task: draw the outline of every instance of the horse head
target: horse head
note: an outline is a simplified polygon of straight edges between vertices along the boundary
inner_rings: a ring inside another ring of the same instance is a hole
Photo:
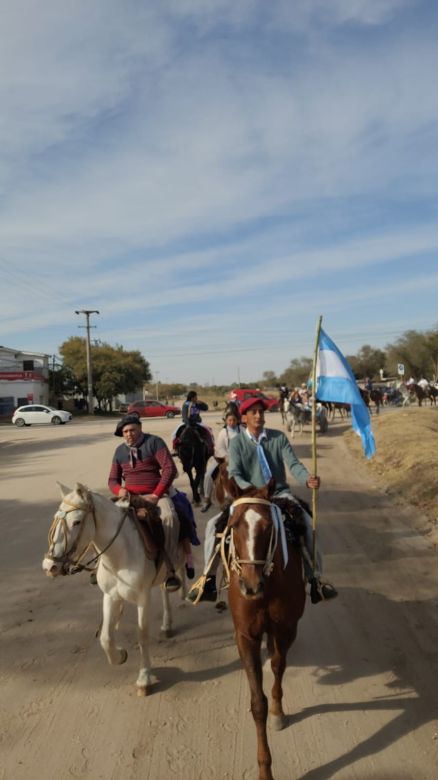
[[[230,547],[230,568],[238,575],[240,591],[243,596],[248,599],[259,599],[263,597],[265,588],[265,577],[271,574],[277,539],[277,532],[272,511],[271,497],[275,487],[275,482],[271,479],[269,483],[262,488],[250,488],[244,491],[240,490],[234,480],[229,480],[230,491],[234,499],[231,508],[228,526],[231,530]]]
[[[78,565],[94,538],[95,520],[94,508],[91,494],[87,487],[77,482],[74,490],[58,483],[61,490],[62,500],[55,514],[49,530],[48,540],[49,548],[43,560],[42,567],[47,576],[54,577],[68,572],[70,568]],[[92,519],[92,524],[88,521]]]

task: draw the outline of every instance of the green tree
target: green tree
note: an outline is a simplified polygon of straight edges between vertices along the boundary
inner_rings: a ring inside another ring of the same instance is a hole
[[[419,379],[421,376],[430,377],[437,371],[438,349],[438,329],[424,332],[413,330],[408,330],[393,344],[386,347],[387,352],[388,370],[393,374],[397,374],[397,363],[403,363],[405,367],[405,375],[409,374]]]
[[[97,400],[100,409],[105,408],[112,409],[113,398],[119,394],[133,392],[151,379],[151,374],[149,364],[139,351],[125,351],[121,345],[114,347],[108,344],[100,342],[91,346],[91,353],[93,380],[93,393]],[[69,369],[75,378],[77,391],[86,394],[88,377],[87,376],[86,345],[85,340],[78,337],[72,337],[61,345],[60,352],[63,358],[65,367]]]
[[[374,348],[369,345],[364,345],[359,350],[356,356],[348,356],[348,360],[353,372],[357,378],[363,378],[368,377],[371,379],[380,377],[379,370],[385,368],[386,362],[386,355],[383,350]]]
[[[274,388],[278,384],[278,380],[275,372],[270,370],[263,372],[262,380],[258,382],[257,386],[259,386],[264,389],[270,388]]]
[[[305,357],[304,356],[298,359],[296,358],[292,360],[289,367],[279,376],[279,382],[285,384],[289,387],[294,387],[299,386],[304,382],[306,382],[311,375],[313,362],[311,358]]]

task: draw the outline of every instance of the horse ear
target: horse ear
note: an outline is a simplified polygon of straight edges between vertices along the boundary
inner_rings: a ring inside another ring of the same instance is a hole
[[[268,498],[271,498],[274,493],[276,484],[275,480],[272,476],[267,484],[267,494]]]
[[[78,494],[82,497],[86,498],[88,494],[88,488],[84,485],[81,483],[76,482],[76,486],[75,489]]]
[[[242,490],[238,485],[234,478],[235,477],[229,477],[227,485],[227,489],[231,496],[234,500],[238,498],[242,495],[243,491]]]
[[[63,497],[72,492],[72,489],[66,486],[62,483],[58,481],[57,482],[58,486],[59,485],[61,492],[61,494]]]

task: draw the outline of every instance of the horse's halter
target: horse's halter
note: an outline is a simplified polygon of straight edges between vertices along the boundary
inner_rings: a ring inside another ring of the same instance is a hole
[[[62,573],[66,573],[70,569],[70,573],[81,570],[87,566],[81,566],[80,562],[88,549],[88,544],[75,560],[71,557],[76,551],[79,545],[85,526],[85,519],[90,513],[93,518],[94,525],[96,528],[95,508],[90,498],[87,504],[80,506],[74,504],[68,501],[64,498],[61,503],[72,507],[66,510],[60,509],[55,513],[48,535],[49,548],[46,558],[62,565]],[[67,515],[74,511],[82,511],[84,516],[79,520],[80,526],[79,531],[75,539],[68,550],[67,548],[68,536],[70,530],[66,522]],[[64,550],[61,555],[54,555],[55,544],[59,544],[59,542],[55,542],[55,533],[59,526],[62,530]],[[96,559],[94,558],[86,564],[88,565]],[[73,567],[73,572],[70,568]]]
[[[240,576],[242,573],[242,565],[263,565],[263,575],[269,576],[273,570],[274,564],[273,559],[278,543],[279,528],[277,522],[272,519],[270,536],[267,554],[265,560],[253,559],[243,559],[238,556],[234,540],[234,529],[229,526],[230,534],[230,540],[228,554],[225,549],[225,542],[227,535],[223,534],[221,541],[221,555],[228,581],[230,577],[230,570],[234,571]],[[234,507],[246,504],[252,504],[265,505],[270,507],[272,512],[273,506],[271,502],[265,499],[248,497],[243,497],[234,501],[229,512],[233,512]]]

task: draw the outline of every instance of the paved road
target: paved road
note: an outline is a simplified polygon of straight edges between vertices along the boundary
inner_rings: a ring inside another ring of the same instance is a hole
[[[95,420],[63,426],[20,430],[5,425],[0,428],[1,571],[2,575],[0,685],[0,780],[18,780],[83,778],[113,780],[161,780],[256,779],[255,736],[246,681],[237,657],[229,613],[217,614],[211,605],[181,605],[174,595],[176,635],[172,640],[159,639],[159,598],[155,593],[152,652],[157,681],[154,695],[138,700],[134,687],[138,665],[134,609],[126,608],[120,631],[129,655],[126,665],[110,668],[94,635],[100,619],[101,593],[89,584],[87,575],[52,581],[45,578],[40,568],[50,521],[60,500],[56,480],[70,485],[81,480],[97,491],[106,492],[107,471],[117,439],[112,436],[114,422]],[[353,462],[342,440],[343,422],[337,421],[319,441],[319,469],[323,482],[319,502],[319,523],[327,573],[341,590],[337,602],[307,607],[285,676],[285,709],[291,716],[284,732],[270,734],[275,780],[340,778],[347,780],[434,780],[438,764],[437,682],[438,650],[438,580],[436,551],[415,531],[409,510],[400,511],[368,481],[365,468]],[[174,421],[156,420],[147,427],[169,441]],[[310,464],[309,432],[295,439],[298,455]],[[272,428],[281,426],[278,414],[267,418]],[[219,416],[209,415],[212,426],[218,431]],[[202,534],[206,518],[197,516]]]

